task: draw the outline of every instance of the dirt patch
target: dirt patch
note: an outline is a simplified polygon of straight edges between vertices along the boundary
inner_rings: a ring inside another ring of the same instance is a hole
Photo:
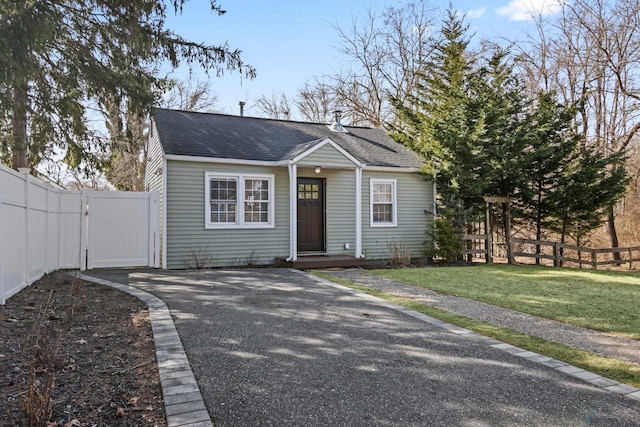
[[[74,427],[79,426],[166,426],[160,383],[150,322],[146,305],[135,297],[113,288],[81,281],[60,271],[46,276],[9,299],[0,309],[0,426],[38,425]]]

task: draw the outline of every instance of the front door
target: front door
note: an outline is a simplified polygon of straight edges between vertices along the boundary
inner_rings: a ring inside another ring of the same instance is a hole
[[[299,252],[325,252],[325,223],[324,208],[325,204],[324,199],[324,179],[314,178],[298,178],[297,185],[297,244]]]

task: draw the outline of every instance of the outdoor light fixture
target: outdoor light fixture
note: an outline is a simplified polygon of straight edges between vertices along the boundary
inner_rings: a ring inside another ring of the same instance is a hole
[[[321,170],[321,166],[315,166],[315,170],[314,168],[316,174],[320,174]]]

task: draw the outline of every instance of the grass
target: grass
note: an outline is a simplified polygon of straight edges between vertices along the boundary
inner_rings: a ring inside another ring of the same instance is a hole
[[[518,347],[554,358],[597,374],[634,387],[640,388],[640,366],[550,341],[506,328],[479,321],[425,305],[409,299],[399,297],[351,282],[326,273],[315,271],[313,273],[318,276],[386,300],[396,304],[427,315]],[[439,269],[433,268],[430,270],[449,270],[450,268]],[[391,271],[386,269],[385,274]]]
[[[375,270],[370,272],[395,280],[427,288],[440,293],[463,297],[514,310],[633,339],[640,340],[640,272],[611,272],[531,266],[481,265],[470,267],[453,267],[387,270]]]

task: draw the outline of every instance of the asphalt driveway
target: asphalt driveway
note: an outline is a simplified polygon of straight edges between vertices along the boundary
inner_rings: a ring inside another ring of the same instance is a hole
[[[388,307],[386,303],[317,281],[296,271],[284,269],[172,272],[142,272],[129,275],[129,283],[161,298],[169,307],[210,415],[218,427],[233,426],[546,426],[640,426],[640,403],[490,346],[494,341],[458,333],[430,324]]]

